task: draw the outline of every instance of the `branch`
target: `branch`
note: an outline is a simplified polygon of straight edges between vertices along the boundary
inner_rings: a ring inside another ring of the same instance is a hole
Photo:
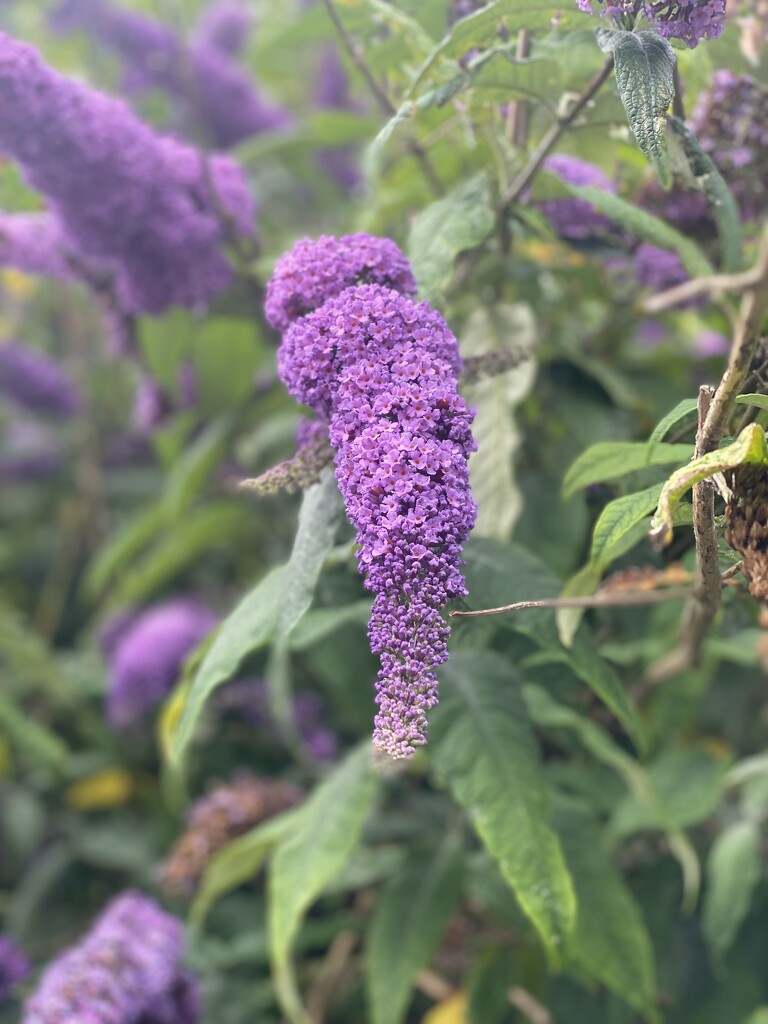
[[[503,209],[516,201],[532,180],[541,167],[544,161],[566,130],[570,127],[577,117],[593,98],[609,76],[613,68],[613,56],[611,56],[578,97],[567,113],[559,116],[537,146],[527,164],[501,197],[501,205]]]
[[[397,111],[386,93],[376,80],[367,64],[363,53],[346,29],[336,10],[333,0],[323,0],[325,7],[346,51],[355,67],[363,77],[381,112],[388,118],[394,117]],[[408,139],[407,146],[409,151],[419,162],[424,176],[434,194],[439,197],[445,195],[445,188],[436,173],[427,153],[415,139]]]
[[[589,597],[556,598],[517,602],[509,605],[488,609],[468,611],[450,611],[449,618],[469,618],[482,617],[535,608],[551,609],[568,608],[585,608],[628,607],[654,604],[674,600],[680,600],[691,596],[694,592],[692,588],[670,588],[665,590],[641,591],[603,591]]]
[[[642,313],[653,314],[662,312],[675,306],[679,303],[693,299],[705,294],[717,299],[728,292],[741,292],[759,285],[763,275],[763,269],[759,266],[744,272],[700,277],[675,286],[645,300],[640,307]]]

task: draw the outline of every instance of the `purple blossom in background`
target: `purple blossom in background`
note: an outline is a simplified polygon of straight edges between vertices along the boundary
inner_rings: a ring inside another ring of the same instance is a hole
[[[702,147],[713,159],[737,201],[744,219],[756,219],[763,215],[768,208],[766,185],[768,181],[768,88],[749,76],[737,76],[725,68],[714,72],[710,89],[701,94],[696,105],[691,126]]]
[[[642,13],[656,30],[664,37],[679,39],[692,48],[704,39],[718,39],[725,25],[726,11],[726,0],[606,0],[604,7],[598,7],[599,14],[617,17],[624,15],[637,16]],[[595,14],[595,4],[601,4],[604,0],[575,0],[584,13]]]
[[[632,264],[635,280],[640,287],[655,292],[660,292],[687,281],[689,276],[676,254],[646,243],[641,243],[633,253]]]
[[[315,78],[313,92],[313,101],[318,110],[360,111],[360,107],[351,100],[349,89],[349,79],[342,60],[336,47],[330,46],[322,50]],[[322,148],[317,152],[316,157],[319,167],[346,192],[352,192],[359,188],[363,180],[358,159],[358,146],[346,146]]]
[[[10,267],[25,273],[49,277],[64,281],[73,280],[76,276],[73,265],[67,260],[67,242],[61,225],[55,217],[48,213],[12,213],[0,212],[0,265]]]
[[[709,358],[725,356],[729,351],[731,343],[729,338],[721,332],[711,329],[706,329],[698,335],[693,344],[693,351],[695,356],[702,359]]]
[[[109,687],[107,697],[107,718],[114,728],[125,729],[135,725],[167,696],[178,678],[185,659],[217,624],[217,618],[208,608],[192,599],[177,599],[156,606],[140,614],[121,636],[109,657]]]
[[[28,182],[47,196],[73,248],[112,267],[121,307],[126,311],[158,313],[175,304],[200,308],[232,281],[232,270],[221,249],[225,237],[218,206],[228,214],[233,231],[244,237],[252,232],[253,206],[244,175],[235,162],[219,155],[206,160],[199,152],[171,138],[157,136],[120,102],[66,78],[44,64],[35,50],[0,33],[0,103],[4,112],[0,124],[0,151],[20,163]]]
[[[578,198],[565,197],[542,201],[537,205],[547,218],[556,234],[567,240],[582,240],[617,230],[612,221],[604,215],[596,211],[588,201]],[[578,187],[586,186],[600,189],[615,194],[616,186],[600,168],[582,159],[563,154],[548,157],[543,164],[544,169],[556,175],[566,182]]]
[[[24,980],[31,971],[31,965],[28,959],[10,936],[0,933],[0,1007],[9,999],[11,990],[20,982]]]
[[[195,979],[180,966],[183,944],[183,929],[181,923],[166,913],[151,899],[136,891],[128,891],[114,899],[105,909],[84,939],[63,953],[47,968],[37,991],[25,1004],[22,1024],[197,1024],[200,1014],[199,995]]]
[[[448,25],[451,26],[460,20],[468,16],[486,5],[491,0],[452,0],[448,16]]]
[[[476,510],[469,491],[467,459],[475,447],[470,430],[472,415],[456,389],[461,363],[456,340],[437,311],[379,284],[349,287],[310,314],[297,320],[287,331],[279,355],[280,374],[293,396],[330,420],[330,442],[336,450],[336,474],[350,520],[356,528],[359,564],[367,586],[375,595],[369,629],[372,650],[380,655],[374,745],[394,757],[406,757],[427,740],[427,711],[437,703],[436,667],[447,659],[448,628],[439,611],[449,600],[466,593],[460,569],[462,544],[473,526]]]
[[[263,681],[254,679],[237,679],[227,684],[219,690],[216,696],[217,707],[223,712],[238,714],[249,724],[277,736],[269,702],[268,688]],[[330,760],[335,756],[337,749],[336,735],[323,724],[324,705],[321,699],[314,693],[296,693],[293,698],[293,723],[302,741],[316,760]]]
[[[23,483],[43,480],[52,476],[66,463],[66,457],[58,445],[58,436],[38,423],[13,418],[3,429],[0,446],[0,479],[8,482]]]
[[[0,342],[0,396],[18,408],[34,414],[64,419],[73,417],[81,411],[83,403],[80,391],[57,361],[43,353],[11,341]]]
[[[278,330],[285,331],[292,322],[314,310],[349,286],[360,284],[380,284],[407,295],[416,295],[416,284],[408,261],[393,241],[361,233],[340,238],[321,236],[315,240],[304,238],[278,260],[267,288],[265,311],[268,321]]]
[[[244,4],[238,0],[217,0],[202,15],[195,30],[195,41],[198,46],[214,49],[230,56],[238,56],[245,47],[253,22],[251,13]]]
[[[189,131],[202,130],[206,141],[218,148],[227,148],[255,134],[285,128],[291,121],[290,115],[257,92],[246,71],[237,65],[222,47],[199,41],[188,46],[170,27],[143,14],[116,6],[108,0],[63,0],[53,17],[53,25],[63,31],[84,30],[119,56],[127,69],[123,86],[128,92],[139,93],[151,89],[161,89],[184,106]]]
[[[133,427],[141,434],[145,435],[150,434],[164,421],[171,411],[171,404],[167,396],[156,379],[150,376],[143,376],[139,383],[134,398],[131,418]]]

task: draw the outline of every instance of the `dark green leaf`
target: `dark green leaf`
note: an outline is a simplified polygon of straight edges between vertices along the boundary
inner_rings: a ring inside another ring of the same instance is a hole
[[[718,963],[733,943],[739,928],[750,909],[753,892],[761,877],[761,838],[759,826],[754,821],[737,821],[718,835],[711,849],[707,863],[706,882],[703,905],[703,932],[713,960]]]
[[[427,856],[417,855],[411,856],[400,872],[391,879],[378,897],[366,947],[366,975],[371,1024],[401,1024],[406,1012],[414,978],[418,971],[428,965],[438,948],[444,931],[462,893],[464,874],[462,851],[455,839],[450,837]]]
[[[697,410],[697,399],[692,398],[682,400],[665,416],[661,419],[652,432],[649,438],[649,443],[654,443],[663,440],[671,429],[679,423],[684,420],[692,419],[695,425],[695,414]]]
[[[610,481],[651,466],[679,464],[689,461],[693,453],[693,446],[689,444],[672,444],[662,443],[648,444],[640,442],[598,442],[581,454],[568,469],[563,482],[563,496],[567,499],[577,491],[593,484]]]
[[[456,652],[441,672],[441,702],[431,715],[431,753],[437,772],[445,779],[457,801],[468,810],[478,834],[494,858],[521,905],[537,929],[553,961],[558,962],[564,941],[573,929],[576,907],[572,886],[557,839],[549,825],[548,795],[542,778],[536,746],[514,668],[494,652],[461,650]]]
[[[674,72],[676,57],[673,49],[655,30],[637,32],[600,28],[596,32],[597,43],[604,52],[613,52],[617,85],[631,128],[642,151],[654,165],[661,183],[666,187],[672,183],[664,139],[665,116],[674,96]]]
[[[591,563],[603,570],[627,549],[622,543],[638,524],[642,524],[644,519],[656,508],[663,484],[657,484],[642,491],[623,496],[612,501],[604,508],[594,528],[590,558]],[[632,532],[631,539],[634,545],[645,534],[645,529],[639,537]]]

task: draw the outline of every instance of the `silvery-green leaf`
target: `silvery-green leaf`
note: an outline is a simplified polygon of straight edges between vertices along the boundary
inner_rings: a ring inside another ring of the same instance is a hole
[[[665,116],[675,93],[673,74],[676,60],[674,50],[657,32],[649,30],[638,33],[621,30],[601,28],[596,31],[597,43],[604,52],[613,52],[617,85],[631,128],[642,151],[654,165],[660,181],[664,187],[669,187],[671,179],[664,137]]]

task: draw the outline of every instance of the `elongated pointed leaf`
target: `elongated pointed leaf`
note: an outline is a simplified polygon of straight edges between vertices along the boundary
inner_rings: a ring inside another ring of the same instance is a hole
[[[721,833],[714,842],[707,863],[703,911],[703,932],[713,960],[719,962],[731,945],[741,924],[749,911],[752,894],[761,877],[760,829],[755,822],[743,820],[735,823]]]
[[[563,483],[563,497],[567,499],[577,491],[595,483],[607,482],[648,467],[687,462],[693,453],[693,446],[686,444],[648,444],[640,442],[599,442],[590,447],[575,460],[566,473]]]
[[[662,441],[673,427],[684,420],[691,420],[695,424],[695,414],[697,410],[697,399],[691,398],[682,400],[665,416],[661,419],[652,432],[649,438],[649,442],[653,442]]]
[[[415,975],[428,964],[439,947],[443,933],[462,893],[464,874],[462,850],[454,838],[443,843],[427,856],[415,855],[383,890],[378,898],[366,949],[366,967],[367,985],[372,1024],[401,1024],[406,1012]]]
[[[703,455],[677,471],[669,478],[662,489],[657,510],[651,525],[651,538],[663,545],[670,543],[673,533],[673,517],[675,509],[684,495],[694,484],[730,469],[743,465],[768,465],[768,444],[763,430],[758,424],[749,424],[731,445]]]
[[[559,843],[549,824],[548,795],[541,774],[537,749],[514,668],[493,651],[458,651],[441,672],[441,702],[431,716],[431,752],[437,772],[445,779],[455,798],[469,813],[481,839],[500,866],[501,872],[539,933],[552,960],[558,962],[563,944],[575,926],[576,902]]]
[[[591,563],[603,569],[641,539],[642,534],[637,535],[636,528],[656,508],[663,484],[657,484],[642,491],[623,496],[612,501],[604,508],[594,528],[590,559]],[[626,541],[631,541],[628,547]]]
[[[341,871],[359,842],[363,827],[379,791],[379,781],[371,769],[371,748],[367,741],[350,753],[317,788],[303,806],[287,840],[278,847],[271,865],[268,878],[268,912],[270,953],[278,989],[286,1011],[292,1020],[302,1020],[301,1004],[295,988],[290,961],[293,944],[306,912],[328,883]]]
[[[596,32],[597,43],[603,51],[613,53],[617,85],[631,128],[642,151],[654,165],[660,181],[666,187],[672,182],[664,140],[665,116],[675,94],[673,74],[676,62],[675,50],[655,31],[650,30],[637,33],[613,29],[600,28]]]
[[[653,1004],[655,989],[655,973],[652,947],[641,913],[615,867],[602,849],[601,834],[596,822],[584,813],[571,811],[557,813],[556,823],[576,889],[579,908],[575,931],[568,945],[568,958],[583,972],[616,994],[649,1021],[657,1020],[658,1016]]]

